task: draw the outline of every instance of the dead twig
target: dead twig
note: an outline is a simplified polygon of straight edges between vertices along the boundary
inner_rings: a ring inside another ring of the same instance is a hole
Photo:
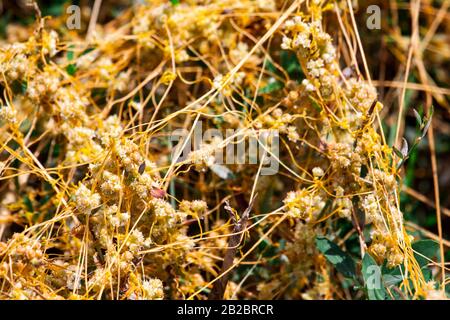
[[[225,209],[230,212],[231,218],[235,221],[232,236],[229,238],[227,251],[224,258],[221,270],[222,277],[214,283],[213,288],[210,293],[208,297],[209,300],[216,300],[223,299],[224,294],[229,278],[231,269],[237,249],[242,241],[243,235],[245,231],[250,212],[253,206],[256,196],[255,196],[248,205],[247,208],[239,219],[240,220],[236,221],[236,216],[227,199],[226,204]]]

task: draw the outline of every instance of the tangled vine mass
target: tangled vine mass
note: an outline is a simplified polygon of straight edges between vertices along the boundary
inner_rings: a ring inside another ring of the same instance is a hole
[[[212,0],[153,0],[130,6],[108,21],[88,28],[85,17],[79,30],[66,27],[67,16],[44,16],[36,5],[32,24],[11,29],[0,45],[0,299],[208,299],[214,291],[226,299],[359,299],[376,295],[384,299],[437,297],[444,293],[426,272],[413,245],[421,239],[407,230],[401,207],[402,166],[408,150],[388,144],[382,125],[383,104],[369,76],[350,1]],[[217,154],[243,140],[258,139],[269,130],[278,132],[279,140],[266,140],[262,154],[276,162],[278,171],[263,175],[264,161],[239,161],[219,163]],[[198,124],[223,134],[203,142],[180,161],[177,146],[170,135],[181,128],[189,138]],[[367,263],[391,275],[389,283],[384,277],[382,288],[374,291],[365,286]],[[419,116],[425,136],[432,115]]]

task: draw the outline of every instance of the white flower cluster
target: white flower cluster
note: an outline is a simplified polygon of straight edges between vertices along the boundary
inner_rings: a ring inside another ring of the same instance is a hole
[[[130,82],[130,73],[128,72],[121,72],[116,78],[114,81],[113,88],[118,91],[122,93],[126,91],[129,86]]]
[[[66,158],[69,163],[76,163],[79,161],[83,162],[87,162],[91,161],[97,157],[103,152],[103,148],[99,144],[92,139],[96,136],[96,132],[92,129],[80,126],[73,127],[66,123],[61,126],[61,127],[65,136],[66,136],[69,142],[67,147]]]
[[[210,166],[214,164],[216,159],[215,155],[218,149],[219,150],[222,140],[220,137],[214,136],[210,143],[202,142],[197,150],[194,150],[189,153],[187,157],[188,162],[195,164],[200,168],[204,165]]]
[[[353,78],[349,78],[347,82],[347,86],[345,90],[346,95],[354,108],[358,110],[364,114],[366,114],[374,101],[377,97],[376,89],[372,86],[361,80]]]
[[[14,260],[10,261],[13,263],[22,261],[23,262],[31,263],[35,267],[37,267],[43,263],[44,255],[41,247],[41,243],[34,241],[27,236],[21,234],[15,233],[13,237],[15,244],[10,252],[10,257]]]
[[[352,209],[353,205],[351,200],[348,196],[347,198],[344,193],[346,191],[340,186],[335,187],[336,197],[337,197],[336,202],[335,202],[339,209],[338,214],[341,218],[344,218],[351,219]]]
[[[321,178],[325,174],[322,168],[318,167],[314,167],[312,170],[313,177],[316,178]]]
[[[88,104],[88,100],[84,97],[80,97],[79,93],[75,89],[71,87],[60,87],[57,91],[53,96],[54,100],[53,106],[57,114],[65,121],[78,121],[82,123],[86,122],[87,118],[85,111]]]
[[[144,159],[139,151],[139,147],[135,143],[129,139],[123,139],[114,141],[114,150],[115,154],[118,158],[125,170],[132,173],[137,173],[139,167],[144,161]]]
[[[376,230],[373,230],[371,233],[372,243],[369,249],[372,254],[382,262],[385,258],[387,261],[387,266],[390,268],[397,266],[403,262],[405,258],[404,256],[396,244],[396,241],[389,232]]]
[[[362,198],[362,201],[361,205],[365,212],[366,219],[367,223],[374,223],[381,224],[383,221],[383,217],[381,211],[380,213],[378,202],[374,194],[371,193],[366,196]]]
[[[272,0],[257,0],[256,3],[257,7],[261,9],[266,10],[270,12],[272,12],[276,10],[276,1]]]
[[[185,220],[186,216],[186,213],[182,211],[177,211],[172,207],[170,203],[162,199],[155,198],[150,201],[151,206],[152,204],[153,211],[157,219],[164,222],[164,226],[167,228],[171,228],[175,227],[179,223]]]
[[[110,222],[113,227],[117,228],[126,226],[127,224],[130,220],[130,214],[127,212],[120,212],[116,204],[111,206],[104,206],[100,212],[99,211],[99,215],[103,215],[107,218],[105,219]]]
[[[79,188],[75,191],[73,201],[78,211],[83,214],[90,214],[92,210],[99,206],[100,206],[100,202],[101,198],[99,194],[93,192],[84,185],[85,184],[80,183]]]
[[[26,50],[26,46],[21,43],[17,43],[5,46],[3,50],[0,53],[0,73],[5,75],[6,80],[9,82],[19,79],[24,78],[28,70],[27,66],[29,65],[28,57],[24,54]]]
[[[332,91],[333,81],[336,70],[335,62],[336,58],[336,50],[332,43],[330,35],[323,31],[321,25],[321,21],[317,20],[310,22],[305,22],[299,15],[285,22],[285,29],[288,35],[283,37],[281,48],[287,50],[292,50],[297,51],[300,56],[306,60],[307,78],[302,81],[306,91],[311,92],[320,89],[320,92],[325,98],[331,95]]]
[[[374,180],[383,185],[385,189],[389,192],[392,192],[397,189],[398,185],[394,175],[378,169],[373,169],[373,174]],[[371,176],[369,172],[369,177]],[[371,180],[373,179],[368,179]]]
[[[306,66],[309,72],[309,75],[315,78],[318,78],[322,76],[326,73],[326,69],[324,67],[324,61],[320,58],[317,59],[308,61]]]
[[[126,244],[128,248],[131,253],[136,254],[145,246],[149,246],[151,243],[151,239],[149,238],[146,239],[140,230],[136,229],[134,229],[130,234],[129,232],[127,239]]]
[[[130,184],[130,188],[142,199],[144,200],[148,200],[152,195],[152,191],[153,189],[158,187],[158,184],[148,172],[144,172],[143,174],[137,175],[135,180]]]
[[[106,170],[104,171],[103,172],[103,181],[100,186],[100,189],[104,195],[114,195],[121,191],[122,187],[120,179],[117,175]]]
[[[137,298],[139,299],[146,300],[157,300],[162,299],[164,295],[163,290],[163,285],[162,281],[156,278],[152,278],[154,279],[144,280],[142,283],[142,288],[143,292],[142,297]]]
[[[316,26],[316,24],[309,24],[304,22],[300,16],[297,16],[292,19],[285,22],[285,30],[294,34],[294,38],[290,38],[286,36],[283,38],[282,45],[282,49],[290,49],[294,50],[301,47],[305,49],[310,47],[311,43],[311,32],[312,32],[311,28]]]
[[[51,57],[55,56],[58,52],[57,47],[58,39],[59,39],[58,35],[56,31],[52,30],[50,32],[46,32],[44,29],[42,36],[42,51],[44,55],[48,55]]]
[[[98,132],[102,145],[106,147],[110,145],[112,141],[113,142],[120,138],[123,129],[120,120],[117,116],[118,115],[111,115],[113,116],[109,116],[106,120],[102,121],[101,120],[100,126]]]
[[[248,46],[247,44],[243,42],[239,42],[236,47],[230,50],[230,57],[232,61],[236,64],[242,60],[248,53]]]
[[[63,129],[66,130],[67,128],[67,135],[66,135],[68,139],[73,145],[78,146],[82,146],[84,145],[86,140],[91,140],[93,139],[95,135],[95,131],[89,128],[83,127],[77,127],[69,128],[68,126]]]
[[[313,221],[320,213],[325,206],[325,202],[320,195],[314,194],[310,191],[306,189],[299,189],[301,190],[293,191],[289,192],[283,202],[287,207],[287,214],[295,218],[299,218],[304,220],[307,222]]]
[[[304,86],[306,91],[311,92],[315,90],[316,89],[314,85],[307,79],[303,79],[302,81],[302,85]]]
[[[342,143],[337,143],[333,144],[330,144],[329,147],[331,160],[331,164],[335,169],[344,168],[348,168],[351,164],[352,148],[350,145]]]
[[[158,198],[154,198],[149,201],[150,207],[151,209],[149,218],[151,219],[152,228],[151,233],[152,238],[155,242],[166,241],[170,238],[170,241],[178,241],[177,237],[185,232],[180,233],[178,228],[182,225],[186,218],[189,213],[182,210],[175,210],[170,203],[162,199]]]
[[[282,108],[275,108],[271,114],[266,114],[259,116],[256,120],[254,124],[257,129],[263,129],[261,128],[272,129],[277,129],[281,133],[286,133],[290,136],[292,140],[297,140],[300,138],[297,132],[294,132],[297,130],[295,126],[289,126],[295,120],[294,116],[287,112],[283,112]]]
[[[17,111],[9,106],[5,105],[4,106],[0,106],[0,121],[3,121],[7,123],[11,123],[12,124],[17,122]]]
[[[101,57],[96,63],[97,68],[99,76],[104,80],[108,81],[113,79],[114,78],[115,70],[115,66],[112,61],[111,58],[107,57]]]
[[[175,52],[175,62],[177,63],[181,63],[189,60],[189,55],[187,51],[183,49]]]
[[[192,215],[197,215],[197,216],[204,213],[207,209],[207,204],[205,201],[201,200],[196,200],[190,201],[184,200],[179,204],[179,209],[184,212],[189,213]]]
[[[51,96],[57,92],[60,86],[60,78],[55,74],[58,74],[49,70],[43,73],[38,74],[32,79],[28,82],[27,87],[26,94],[31,100],[35,102],[39,102],[43,99],[47,97]]]
[[[294,126],[288,126],[287,129],[287,136],[289,140],[293,142],[297,142],[300,138],[300,137],[298,133],[297,128]]]

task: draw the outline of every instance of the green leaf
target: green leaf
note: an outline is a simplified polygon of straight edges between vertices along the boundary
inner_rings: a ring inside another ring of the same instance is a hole
[[[363,178],[367,175],[368,171],[368,169],[366,165],[362,164],[361,166],[360,177]]]
[[[385,300],[386,294],[383,282],[382,276],[382,272],[380,266],[378,266],[376,262],[370,255],[366,253],[363,258],[362,263],[362,271],[363,277],[369,300]]]
[[[409,148],[408,147],[408,143],[406,139],[404,138],[402,138],[402,144],[401,151],[400,149],[402,156],[403,154],[403,158],[406,158],[408,156],[408,152]]]
[[[28,196],[24,196],[23,199],[23,201],[26,207],[29,212],[33,212],[34,211],[32,202]]]
[[[401,266],[393,268],[388,268],[386,263],[385,262],[382,268],[382,275],[385,286],[386,287],[388,288],[392,286],[397,285],[401,282],[403,281],[402,270],[401,272],[402,268]]]
[[[355,278],[356,272],[355,264],[352,258],[348,254],[343,251],[335,244],[326,238],[319,235],[316,239],[316,245],[320,252],[323,253],[328,261],[335,266],[336,269],[346,277],[351,278]]]
[[[56,158],[60,155],[61,148],[60,144],[56,143],[53,150],[53,157]]]
[[[178,0],[170,0],[171,4],[173,5],[177,5],[181,2]]]
[[[67,73],[72,76],[76,73],[77,68],[75,64],[69,64],[66,68]]]
[[[403,153],[394,146],[392,148],[396,155],[401,159],[402,159],[404,158]]]
[[[0,18],[0,36],[4,38],[6,38],[7,34],[6,33],[6,29],[9,24],[9,23],[11,19],[12,13],[11,11],[13,10],[4,10],[7,12],[2,12],[2,16]]]
[[[317,111],[317,112],[321,112],[322,111],[322,107],[320,105],[312,96],[308,96],[309,99],[312,105]]]
[[[428,282],[429,281],[433,280],[433,276],[431,271],[430,268],[426,267],[422,269],[423,277],[424,275],[424,280]]]
[[[299,79],[301,75],[303,75],[302,69],[297,57],[295,53],[288,51],[282,51],[280,54],[280,59],[281,59],[280,63],[284,70],[286,70],[291,79]]]
[[[414,109],[413,108],[414,115],[416,119],[418,125],[421,126],[422,126],[422,118],[419,113],[419,112]]]
[[[402,275],[400,274],[384,274],[383,277],[384,282],[387,287],[393,286],[399,284],[403,279]]]
[[[262,88],[260,88],[259,93],[264,94],[270,93],[281,89],[283,88],[283,84],[279,81],[278,81],[273,78],[271,78],[266,86]]]
[[[59,16],[63,15],[64,11],[64,8],[65,4],[69,1],[65,0],[52,0],[54,1],[49,1],[44,5],[41,8],[43,17],[44,16]]]
[[[433,116],[434,110],[433,106],[432,106],[428,116],[427,117],[426,122],[423,123],[424,128],[423,129],[421,137],[423,139],[425,137],[432,122],[432,118]]]
[[[439,248],[439,244],[436,242],[432,240],[420,240],[413,243],[412,247],[415,252],[414,254],[417,261],[421,267],[422,268],[426,266],[430,261],[428,260],[433,260],[438,254]]]
[[[67,58],[70,62],[71,61],[74,59],[74,51],[68,51],[67,54]]]

